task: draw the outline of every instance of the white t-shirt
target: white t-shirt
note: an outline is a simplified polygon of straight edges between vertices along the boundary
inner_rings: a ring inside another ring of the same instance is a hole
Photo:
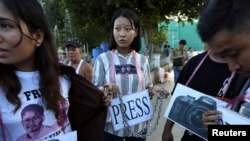
[[[71,131],[71,127],[68,118],[66,118],[63,127],[58,125],[54,114],[51,110],[47,110],[44,105],[41,98],[41,94],[39,90],[39,71],[31,72],[23,72],[17,71],[16,73],[21,83],[21,90],[18,96],[22,103],[20,108],[14,113],[15,106],[10,103],[6,98],[5,94],[0,87],[0,121],[2,118],[2,123],[4,127],[4,131],[0,126],[1,131],[0,132],[0,140],[3,140],[2,131],[5,133],[7,141],[32,141],[44,139],[52,138],[59,135],[64,134],[62,128],[64,127],[65,134],[66,133]],[[69,105],[68,98],[68,94],[70,86],[70,81],[65,77],[61,76],[60,79],[61,89],[61,93],[65,100],[62,104],[63,108],[61,109],[65,116],[62,117],[67,117],[67,114]]]

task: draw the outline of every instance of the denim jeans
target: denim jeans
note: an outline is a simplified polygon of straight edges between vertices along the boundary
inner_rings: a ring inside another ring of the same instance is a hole
[[[174,67],[174,83],[176,83],[178,79],[179,75],[181,71],[182,70],[178,68],[180,67]]]

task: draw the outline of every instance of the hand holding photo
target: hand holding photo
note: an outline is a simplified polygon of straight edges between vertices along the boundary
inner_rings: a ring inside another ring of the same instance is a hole
[[[211,110],[215,110],[219,107],[224,106],[228,103],[219,100],[213,97],[209,96],[197,91],[185,86],[181,84],[177,84],[175,90],[164,115],[167,118],[192,132],[198,136],[202,137],[202,138],[207,140],[207,131],[203,125],[202,118],[202,114],[207,111]]]

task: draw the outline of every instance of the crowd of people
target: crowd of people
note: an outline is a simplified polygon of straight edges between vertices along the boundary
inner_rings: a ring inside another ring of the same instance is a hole
[[[160,88],[152,81],[148,57],[140,54],[141,42],[141,27],[139,17],[136,12],[129,8],[118,8],[113,14],[111,21],[109,51],[105,52],[98,56],[92,66],[81,57],[83,53],[79,42],[72,40],[65,44],[68,61],[63,63],[59,61],[47,19],[42,7],[37,0],[0,0],[0,132],[0,141],[31,141],[51,139],[77,131],[77,141],[147,141],[148,120],[143,120],[150,113],[154,112],[151,108],[151,101],[154,97],[167,98],[170,93],[164,88]],[[250,113],[246,109],[246,104],[250,104],[250,73],[248,56],[250,52],[249,30],[250,0],[235,1],[231,0],[211,0],[204,3],[199,19],[198,32],[203,42],[207,44],[208,50],[194,57],[191,46],[187,51],[184,47],[187,43],[185,39],[180,40],[178,47],[171,49],[167,41],[163,47],[167,57],[169,56],[173,63],[174,79],[175,86],[171,94],[175,94],[176,87],[181,84],[227,103],[227,108],[236,111],[240,114],[249,118]],[[196,114],[196,123],[202,126],[198,128],[208,129],[208,125],[221,125],[222,112],[217,109],[210,109]],[[162,135],[162,141],[174,141],[172,130],[175,122],[167,118]],[[181,141],[201,141],[205,139],[186,129]],[[141,119],[138,123],[127,126],[133,119]],[[122,123],[123,128],[115,129],[118,122]],[[115,100],[119,101],[117,105]]]

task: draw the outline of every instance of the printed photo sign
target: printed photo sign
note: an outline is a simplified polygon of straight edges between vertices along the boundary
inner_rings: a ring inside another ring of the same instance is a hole
[[[78,132],[74,131],[72,132],[71,132],[58,136],[54,138],[46,139],[48,140],[42,140],[45,141],[77,141],[77,133]]]
[[[166,110],[164,116],[165,117],[169,119],[190,131],[200,137],[206,140],[207,140],[208,136],[207,134],[207,130],[204,128],[202,120],[202,114],[207,111],[211,110],[215,110],[219,107],[224,107],[228,104],[227,103],[210,96],[206,95],[205,94],[185,86],[181,84],[177,84],[177,85]]]
[[[123,103],[125,106],[126,117],[129,125],[132,126],[151,119],[153,115],[153,111],[150,98],[147,90],[141,92],[139,92],[124,96],[122,96]],[[116,98],[112,100],[111,105],[109,108],[109,110],[114,128],[115,130],[116,131],[120,129],[124,128],[123,118],[122,117],[121,104],[118,98]]]
[[[225,125],[250,125],[250,119],[241,115],[238,113],[229,109],[223,107],[219,107],[218,110],[222,112],[222,124]]]

